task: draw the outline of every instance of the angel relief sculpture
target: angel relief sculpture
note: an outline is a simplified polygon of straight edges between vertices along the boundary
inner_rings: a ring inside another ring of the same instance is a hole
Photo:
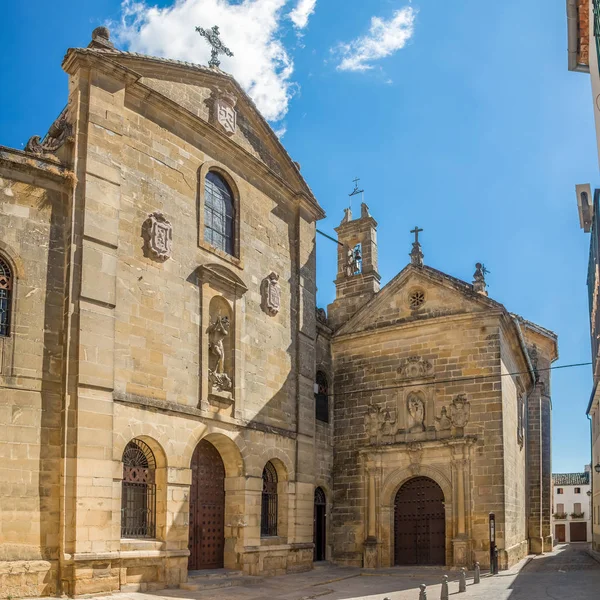
[[[217,316],[214,322],[210,324],[207,330],[209,337],[209,351],[212,356],[211,364],[213,364],[213,369],[209,368],[209,380],[215,390],[223,393],[232,391],[232,383],[231,378],[225,373],[225,351],[224,340],[229,334],[230,322],[228,316]]]

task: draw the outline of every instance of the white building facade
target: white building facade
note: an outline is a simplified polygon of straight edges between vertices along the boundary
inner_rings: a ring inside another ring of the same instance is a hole
[[[577,473],[571,473],[553,474],[553,525],[554,539],[556,543],[587,542],[592,540],[591,488],[590,481],[590,467],[586,465],[585,472]]]

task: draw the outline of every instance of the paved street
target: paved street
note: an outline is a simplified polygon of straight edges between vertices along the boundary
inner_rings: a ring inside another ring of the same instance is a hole
[[[450,581],[449,591],[451,596],[458,593],[458,573],[454,571],[449,572],[436,568],[394,568],[374,572],[357,569],[328,566],[320,566],[311,572],[265,579],[244,578],[244,584],[220,589],[206,589],[211,578],[203,578],[201,585],[204,589],[195,591],[167,590],[154,593],[120,593],[106,599],[117,600],[308,600],[319,598],[326,600],[417,600],[419,595],[419,583],[427,583],[428,600],[437,600],[440,596],[442,574],[448,573]],[[509,571],[503,571],[495,578],[483,573],[480,585],[473,585],[471,572],[468,582],[467,592],[461,597],[467,600],[596,600],[600,597],[600,564],[587,553],[587,544],[564,544],[556,547],[553,552],[542,556],[524,560]],[[240,582],[234,577],[232,583]]]

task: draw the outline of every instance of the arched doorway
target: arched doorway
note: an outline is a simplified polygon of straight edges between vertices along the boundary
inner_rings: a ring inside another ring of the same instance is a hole
[[[322,561],[326,560],[326,497],[324,491],[319,487],[315,488],[314,503],[314,552],[313,561]]]
[[[444,497],[443,491],[437,483],[428,477],[415,477],[402,485],[396,495],[394,507],[394,556],[396,565],[445,565],[445,520]]]
[[[222,458],[214,445],[205,440],[201,440],[196,447],[191,461],[192,481],[190,493],[189,544],[190,555],[188,563],[189,570],[223,568],[225,493],[225,470]]]

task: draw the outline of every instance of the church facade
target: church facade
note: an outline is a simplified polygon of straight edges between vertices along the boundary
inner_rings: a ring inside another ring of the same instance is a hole
[[[89,47],[69,49],[62,64],[69,77],[68,104],[44,137],[32,137],[23,151],[0,146],[0,485],[0,596],[8,597],[97,594],[121,590],[148,590],[185,585],[190,571],[229,568],[251,575],[276,575],[310,569],[317,560],[375,568],[403,564],[489,564],[488,512],[495,512],[500,566],[509,566],[528,552],[550,548],[550,364],[557,356],[555,334],[510,313],[486,295],[483,268],[470,285],[424,265],[418,240],[409,265],[380,291],[375,221],[365,205],[356,220],[348,212],[339,228],[337,296],[327,312],[316,308],[315,233],[324,212],[289,155],[236,81],[219,70],[115,50],[105,28],[97,28]]]

